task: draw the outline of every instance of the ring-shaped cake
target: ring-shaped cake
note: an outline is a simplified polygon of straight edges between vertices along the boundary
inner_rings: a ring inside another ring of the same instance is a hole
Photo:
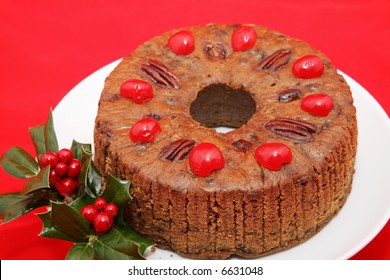
[[[122,61],[107,78],[100,99],[94,134],[95,164],[101,172],[132,181],[130,189],[132,200],[126,210],[126,219],[135,230],[156,242],[158,247],[171,249],[184,256],[192,258],[223,259],[233,255],[251,258],[274,253],[302,243],[323,228],[340,209],[345,202],[351,189],[357,145],[357,127],[355,109],[349,87],[327,57],[304,42],[255,25],[232,25],[211,24],[169,31],[144,43]],[[214,129],[220,126],[236,128],[228,133],[219,133]]]

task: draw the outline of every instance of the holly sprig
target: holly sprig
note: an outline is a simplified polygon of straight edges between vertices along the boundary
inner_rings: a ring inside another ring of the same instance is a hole
[[[75,158],[81,161],[82,167],[78,180],[77,191],[70,197],[62,197],[49,182],[50,165],[40,169],[38,158],[47,151],[57,152],[59,148],[54,126],[52,110],[45,124],[30,128],[30,135],[35,148],[36,157],[32,156],[21,147],[12,147],[0,157],[1,166],[8,173],[17,178],[27,179],[20,192],[0,194],[0,221],[4,224],[10,222],[39,207],[46,206],[48,211],[37,214],[43,225],[40,236],[70,241],[74,243],[65,259],[144,259],[145,250],[154,244],[130,228],[124,220],[125,208],[131,200],[129,189],[131,184],[131,180],[120,180],[109,174],[104,179],[99,172],[93,162],[92,145],[80,143],[74,140],[70,148]],[[108,202],[113,203],[118,206],[118,214],[114,220],[114,227],[106,233],[97,235],[86,219],[80,214],[80,210],[86,205],[91,205],[97,197],[102,197]]]

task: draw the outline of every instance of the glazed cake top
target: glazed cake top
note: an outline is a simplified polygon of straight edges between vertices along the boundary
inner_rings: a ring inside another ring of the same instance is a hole
[[[191,27],[167,32],[144,43],[122,61],[106,79],[100,101],[95,131],[105,135],[109,144],[109,150],[119,160],[114,165],[126,167],[121,171],[125,178],[137,173],[139,177],[167,185],[177,190],[200,190],[213,191],[221,189],[237,188],[248,191],[288,182],[293,183],[300,180],[308,180],[314,169],[321,170],[322,163],[330,158],[337,144],[351,137],[345,127],[356,121],[353,101],[349,87],[327,58],[304,42],[255,25],[249,25],[256,33],[255,43],[250,49],[242,51],[233,50],[231,37],[239,25],[226,25],[210,24],[205,26]],[[225,166],[205,177],[195,175],[190,168],[188,157],[174,162],[160,157],[162,150],[178,139],[193,140],[196,144],[204,142],[212,143],[223,153]],[[257,162],[254,153],[259,146],[271,142],[283,143],[290,148],[293,160],[276,171],[270,170]],[[148,82],[153,88],[153,98],[139,105],[120,94],[121,85],[129,79],[138,79]],[[155,117],[162,131],[153,142],[133,142],[129,137],[129,133],[134,124],[144,117]],[[323,62],[324,70],[320,77],[308,78],[296,77],[292,71],[293,64],[306,55],[314,55]],[[326,116],[318,116],[302,110],[302,102],[306,97],[320,93],[329,96],[334,105]],[[173,52],[167,41],[180,30],[190,31],[194,39],[194,51],[185,55],[179,55]],[[239,127],[229,133],[217,133],[214,128],[205,126],[229,125]],[[202,91],[207,95],[213,92],[219,92],[212,96],[199,101]],[[298,92],[298,96],[287,102],[282,102]],[[248,143],[244,148],[236,143]],[[207,112],[211,112],[202,120]]]

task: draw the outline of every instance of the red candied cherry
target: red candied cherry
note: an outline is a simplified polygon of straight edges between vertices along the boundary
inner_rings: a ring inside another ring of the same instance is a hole
[[[190,154],[189,159],[189,164],[192,171],[197,175],[201,177],[206,177],[210,175],[214,170],[222,169],[225,164],[224,158],[221,152],[214,144],[206,142],[202,142],[193,148]]]
[[[107,232],[112,229],[114,222],[112,217],[106,213],[104,212],[100,212],[96,214],[93,220],[93,225],[94,231],[98,234],[102,234]]]
[[[68,165],[66,163],[59,161],[61,162],[58,162],[54,169],[56,174],[60,175],[61,176],[65,175],[67,173],[68,169]]]
[[[292,67],[292,72],[296,77],[306,79],[314,78],[319,77],[321,76],[324,70],[324,65],[322,60],[318,56],[312,55],[307,55],[302,57],[295,61]]]
[[[192,32],[186,30],[182,30],[175,33],[169,38],[168,43],[169,48],[176,54],[179,55],[187,55],[193,52],[195,48],[195,41]]]
[[[134,79],[133,79],[125,81],[120,88],[120,92],[121,96],[126,98],[130,98],[137,104],[141,104],[151,100],[154,96],[153,91],[153,87],[147,82],[142,80]]]
[[[283,164],[290,163],[292,159],[292,154],[290,148],[284,144],[280,143],[264,143],[258,147],[255,151],[255,157],[258,163],[271,170],[275,171],[280,170]]]
[[[318,93],[319,94],[314,94],[307,96],[302,100],[301,105],[301,109],[313,115],[320,116],[324,117],[328,115],[332,109],[334,105],[333,100],[330,96],[326,94]]]
[[[41,155],[40,162],[41,167],[46,167],[44,166],[50,165],[50,169],[55,168],[55,167],[58,162],[58,157],[56,153],[52,152],[46,152]]]
[[[64,148],[57,152],[57,154],[59,161],[67,164],[70,163],[73,158],[73,154],[71,150],[67,149]]]
[[[77,159],[72,159],[70,163],[68,164],[67,169],[67,176],[74,178],[76,178],[80,175],[81,169],[81,162]]]
[[[109,204],[105,205],[103,212],[107,213],[109,215],[114,218],[118,213],[118,209],[117,205],[112,203],[107,203]]]
[[[49,183],[54,185],[62,179],[62,176],[56,173],[55,169],[51,169],[49,175]]]
[[[234,51],[245,51],[251,48],[255,45],[257,37],[257,33],[256,32],[252,27],[248,26],[241,26],[234,30],[234,31],[232,35],[232,46]]]
[[[94,202],[94,206],[99,210],[103,210],[106,205],[107,205],[107,201],[102,197],[97,198]]]
[[[157,136],[161,131],[161,128],[157,120],[153,118],[147,117],[140,120],[133,125],[130,131],[130,139],[134,142],[154,142],[154,141]]]
[[[75,180],[71,178],[67,177],[60,180],[60,181],[55,184],[55,187],[59,193],[63,196],[71,196],[74,192],[76,189],[76,187],[77,185]]]
[[[80,210],[80,214],[85,217],[87,221],[91,224],[93,223],[94,218],[99,212],[97,208],[93,205],[86,205]]]

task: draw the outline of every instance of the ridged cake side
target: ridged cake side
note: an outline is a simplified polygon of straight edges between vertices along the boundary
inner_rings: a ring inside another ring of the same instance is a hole
[[[305,241],[325,226],[338,212],[345,202],[351,189],[357,143],[354,136],[357,132],[356,126],[352,121],[350,126],[343,129],[344,141],[340,138],[334,150],[327,155],[322,165],[313,165],[311,174],[295,180],[291,179],[276,186],[262,186],[249,191],[242,188],[230,191],[223,190],[211,191],[204,189],[184,189],[188,177],[184,174],[162,174],[155,180],[151,180],[147,169],[137,171],[126,168],[121,162],[120,156],[110,153],[109,149],[102,149],[106,137],[97,137],[96,145],[100,147],[96,155],[96,161],[100,169],[119,177],[132,179],[131,192],[133,199],[127,210],[128,221],[135,230],[151,238],[161,247],[174,250],[181,255],[193,258],[223,259],[235,255],[251,258],[266,255],[287,249]],[[163,177],[184,178],[182,190],[172,190],[169,185],[163,185]]]
[[[123,60],[106,80],[99,104],[95,127],[95,164],[101,172],[132,181],[130,192],[133,198],[126,211],[128,221],[135,230],[147,236],[163,248],[169,248],[186,257],[205,259],[222,259],[235,255],[252,258],[277,252],[289,248],[305,241],[325,226],[340,209],[345,202],[351,189],[357,145],[357,129],[355,109],[349,87],[324,55],[303,42],[257,26],[253,26],[259,36],[256,44],[251,50],[244,52],[234,52],[230,46],[230,37],[237,26],[215,25],[188,28],[194,35],[196,42],[195,51],[188,56],[178,56],[169,51],[166,42],[174,30],[145,42],[134,52]],[[216,133],[214,129],[205,127],[191,118],[190,108],[199,91],[210,85],[226,85],[234,89],[247,90],[256,103],[256,111],[246,124],[227,134]],[[160,157],[161,151],[174,140],[187,139],[196,143],[210,142],[219,147],[225,159],[225,167],[204,178],[194,175],[189,166],[187,157],[174,162]],[[293,160],[278,171],[273,171],[263,167],[255,160],[254,149],[265,142],[282,142],[292,150]],[[151,82],[155,91],[154,99],[139,106],[119,95],[120,85],[129,78],[145,79]],[[156,115],[162,131],[153,143],[133,143],[129,138],[129,131],[133,124],[142,117]],[[293,76],[290,65],[304,54],[315,54],[323,60],[325,69],[321,77],[312,79],[300,79]],[[334,100],[334,107],[327,117],[314,116],[300,109],[300,99],[317,92],[327,93]],[[150,59],[159,61],[177,77],[179,88],[168,88],[152,82],[142,70],[142,65]],[[279,50],[287,50],[290,57],[276,70],[258,69],[262,61]],[[223,60],[211,61],[205,47],[215,41],[226,49],[226,56]],[[267,128],[281,121],[283,130],[292,122],[298,123],[298,132],[294,130],[287,135],[281,135]],[[298,90],[302,93],[298,99],[287,103],[277,102],[280,93],[291,89]],[[251,144],[243,150],[232,143],[243,140]]]

